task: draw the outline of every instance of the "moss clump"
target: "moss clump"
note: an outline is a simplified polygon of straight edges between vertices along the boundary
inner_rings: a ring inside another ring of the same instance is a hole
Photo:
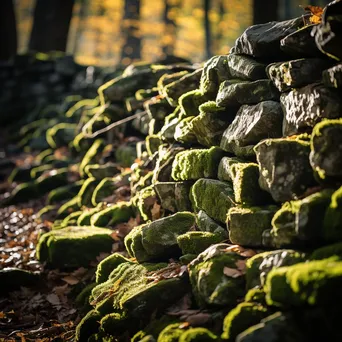
[[[190,197],[194,210],[197,212],[201,210],[205,211],[211,218],[220,222],[224,223],[226,222],[228,210],[235,205],[234,199],[234,194],[233,187],[229,183],[221,182],[216,180],[210,179],[200,179],[191,187]]]
[[[113,240],[111,236],[112,231],[110,229],[89,227],[84,226],[82,227],[69,227],[51,231],[41,236],[37,245],[37,256],[39,261],[46,262],[55,267],[63,268],[68,267],[75,267],[86,266],[101,253],[108,253],[111,251]]]
[[[65,186],[60,187],[53,190],[49,193],[47,201],[48,204],[52,204],[60,202],[66,200],[68,200],[77,195],[83,184],[83,181],[78,181],[73,184],[69,184]]]
[[[227,226],[229,233],[229,237],[231,242],[236,244],[254,247],[259,247],[263,245],[262,239],[262,235],[264,231],[271,228],[271,222],[275,212],[276,212],[277,208],[276,206],[270,206],[268,207],[250,207],[252,208],[234,207],[229,209],[227,219]]]
[[[169,325],[160,332],[162,333],[159,334],[157,342],[179,342],[179,340],[182,334],[183,334],[185,330],[184,328],[180,328],[182,327],[181,323],[175,323]]]
[[[227,244],[218,244],[210,247],[203,252],[188,265],[190,280],[197,303],[202,307],[234,307],[236,301],[244,296],[245,290],[245,279],[242,272],[238,271],[239,262],[244,261],[246,258],[242,256]],[[231,270],[236,275],[232,277]]]
[[[160,258],[164,259],[170,257],[179,255],[180,253],[177,241],[178,236],[189,231],[195,223],[195,218],[193,214],[188,212],[181,212],[170,216],[156,220],[150,223],[136,227],[125,237],[125,245],[129,254],[140,262]]]
[[[130,325],[134,323],[134,321],[130,320],[130,322],[127,322],[127,316],[124,314],[116,312],[105,315],[101,320],[100,323],[100,329],[107,334],[110,334],[118,336],[119,335],[126,330],[130,329],[129,328],[128,324]]]
[[[218,168],[218,179],[222,181],[232,182],[235,177],[235,173],[236,169],[233,169],[233,165],[237,164],[235,163],[240,163],[244,162],[240,159],[235,157],[223,157],[220,162]]]
[[[258,303],[264,305],[266,305],[265,299],[266,295],[265,291],[263,289],[255,287],[249,290],[248,291],[245,296],[245,302],[254,303]]]
[[[104,203],[100,203],[94,208],[83,208],[82,213],[79,217],[77,221],[77,226],[87,226],[91,225],[91,218],[92,216],[105,208],[105,204]]]
[[[50,147],[55,149],[62,146],[66,146],[73,140],[77,133],[77,129],[78,125],[77,124],[65,123],[60,123],[56,125],[55,125],[51,128],[48,129],[46,133],[46,140],[48,143]]]
[[[197,139],[193,131],[192,120],[193,122],[194,116],[189,116],[187,117],[182,119],[178,119],[174,129],[174,139],[179,142],[186,144],[195,144],[197,143]]]
[[[183,118],[191,116],[197,116],[199,113],[199,106],[204,103],[211,100],[211,96],[204,95],[200,92],[201,91],[197,89],[188,92],[179,97],[179,103],[181,112],[180,117]]]
[[[46,165],[42,165],[32,168],[30,174],[31,179],[36,179],[40,176],[45,172],[53,169],[53,165],[49,164],[44,164]]]
[[[97,285],[94,281],[94,283],[91,283],[84,287],[80,293],[79,293],[75,299],[75,304],[83,310],[84,308],[88,308],[89,311],[92,307],[89,304],[89,299],[92,289]]]
[[[116,267],[125,262],[126,262],[130,261],[119,253],[115,253],[110,255],[104,259],[98,264],[96,272],[96,283],[102,283],[108,280],[108,278],[110,274]]]
[[[224,153],[219,147],[213,147],[209,149],[200,149],[188,150],[178,153],[175,158],[172,165],[172,178],[177,181],[182,180],[196,180],[200,178],[215,178],[217,175],[217,169],[220,161]]]
[[[205,249],[214,244],[219,243],[225,240],[225,236],[223,235],[213,233],[209,232],[194,231],[188,232],[177,237],[177,242],[181,249],[183,254],[198,254],[204,251]]]
[[[79,217],[82,213],[82,211],[77,211],[70,213],[68,216],[63,219],[60,225],[61,229],[63,227],[71,226],[75,226]]]
[[[195,328],[191,328],[185,331],[181,336],[179,340],[179,342],[204,342],[217,341],[219,340],[218,336],[217,336],[209,330],[205,328],[199,327]]]
[[[272,202],[272,199],[269,194],[261,189],[258,182],[259,176],[259,168],[257,164],[253,163],[234,163],[231,167],[231,172],[233,176],[233,185],[235,197],[235,202],[245,205],[253,206],[254,205],[260,205]]]
[[[114,178],[108,178],[110,177],[106,178],[103,178],[98,184],[95,188],[92,194],[91,201],[92,205],[95,206],[97,205],[107,197],[113,194],[113,193],[116,188],[116,184],[117,184]]]
[[[78,196],[76,196],[70,200],[62,205],[59,209],[57,213],[58,214],[58,218],[61,219],[65,217],[69,214],[74,211],[76,211],[80,208],[79,205],[79,200]]]
[[[106,208],[98,212],[91,216],[90,222],[93,227],[108,227],[113,226],[118,223],[127,222],[133,215],[132,207],[130,202],[119,202]]]
[[[60,169],[51,171],[43,174],[37,178],[36,182],[38,190],[41,195],[45,194],[52,190],[62,186],[64,186],[68,184],[68,169],[66,168],[62,168]]]
[[[153,186],[148,186],[137,193],[136,198],[136,205],[143,221],[147,221],[152,219],[152,210],[157,200],[156,192],[155,191]]]
[[[272,225],[273,227],[271,231],[272,240],[275,245],[280,247],[292,245],[304,246],[308,246],[308,244],[316,245],[321,243],[322,238],[329,240],[334,240],[334,235],[329,233],[325,228],[323,224],[325,213],[329,205],[332,193],[331,189],[326,189],[313,194],[301,200],[286,202],[279,211],[277,211],[272,220]]]
[[[342,285],[342,263],[333,258],[316,261],[312,261],[291,266],[278,268],[271,271],[268,276],[265,287],[266,297],[268,305],[283,306],[285,307],[290,306],[315,305],[327,306],[331,305],[334,306],[342,304],[342,297],[340,289]]]
[[[80,342],[87,341],[89,337],[97,332],[100,325],[99,320],[100,322],[101,316],[99,312],[95,310],[90,310],[87,314],[80,322],[77,326],[76,329],[75,340],[76,342]]]
[[[113,177],[120,173],[120,170],[117,164],[110,162],[102,165],[96,164],[90,165],[86,165],[84,171],[86,175],[90,178],[93,177],[99,180],[101,180],[104,178],[109,177]]]
[[[146,148],[149,155],[151,156],[158,151],[158,149],[162,142],[161,137],[160,139],[159,135],[150,135],[146,137]]]
[[[104,147],[104,141],[101,139],[97,139],[88,150],[86,154],[84,156],[80,164],[79,169],[81,176],[85,176],[85,167],[88,165],[96,163],[97,159],[99,158]]]
[[[257,254],[246,261],[246,274],[247,288],[249,289],[253,288],[257,286],[263,286],[266,280],[268,273],[274,268],[286,266],[290,266],[305,261],[308,256],[304,253],[299,251],[288,249],[283,249],[281,250],[269,251]]]
[[[259,323],[262,319],[266,317],[270,314],[269,309],[259,304],[251,303],[241,303],[236,307],[228,313],[224,320],[223,326],[223,330],[222,339],[231,341],[235,341],[236,337],[242,332],[248,328],[254,325]]]

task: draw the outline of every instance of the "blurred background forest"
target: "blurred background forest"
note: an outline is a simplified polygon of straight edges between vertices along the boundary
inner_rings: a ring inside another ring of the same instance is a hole
[[[170,55],[175,55],[189,59],[194,62],[200,62],[212,55],[227,53],[237,37],[250,25],[267,21],[288,19],[305,13],[300,5],[316,5],[323,6],[330,1],[322,0],[286,0],[92,0],[1,0],[0,18],[10,26],[9,5],[14,7],[13,14],[16,24],[16,34],[7,30],[3,33],[11,40],[11,50],[21,54],[31,51],[63,50],[75,56],[77,62],[81,64],[105,66],[126,65],[135,60],[144,60],[151,61]],[[55,41],[65,39],[58,45]]]

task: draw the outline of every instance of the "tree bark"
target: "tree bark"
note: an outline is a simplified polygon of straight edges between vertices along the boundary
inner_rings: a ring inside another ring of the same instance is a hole
[[[211,5],[211,1],[209,0],[204,0],[204,17],[205,37],[205,45],[206,57],[208,60],[211,56],[212,58],[212,41],[211,28],[209,16],[209,13]]]
[[[17,49],[17,37],[16,22],[14,8],[12,0],[2,0],[0,3],[0,45],[1,43],[0,52],[0,60],[7,60],[16,55]]]
[[[121,52],[121,59],[125,62],[125,59],[136,60],[141,58],[141,39],[139,30],[140,10],[140,0],[125,0],[124,6],[124,10],[123,27],[122,31],[124,39],[124,43]]]
[[[75,0],[37,0],[34,15],[34,21],[29,44],[29,49],[32,51],[46,52],[53,51],[66,51],[67,41],[71,18],[72,16],[72,12]]]
[[[261,24],[266,23],[272,21],[276,21],[278,18],[278,0],[267,1],[266,5],[264,0],[254,0],[253,3],[253,24]]]
[[[175,1],[170,3],[170,1],[168,0],[164,0],[165,4],[163,16],[164,26],[165,24],[164,31],[164,39],[162,46],[162,50],[163,54],[165,57],[169,56],[174,55],[175,46],[177,33],[177,25],[175,19],[171,16],[170,18],[170,12],[171,14],[173,10],[177,10],[178,7],[179,9],[180,4],[179,0],[175,2]]]

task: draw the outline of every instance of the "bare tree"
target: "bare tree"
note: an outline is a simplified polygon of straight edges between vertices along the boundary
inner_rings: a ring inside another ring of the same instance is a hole
[[[133,59],[141,59],[141,39],[139,30],[140,10],[140,0],[125,0],[124,6],[123,29],[124,42],[121,53],[121,58],[122,60],[126,58]]]
[[[166,56],[174,55],[174,51],[175,47],[177,32],[177,24],[174,17],[174,11],[178,9],[180,5],[180,0],[170,2],[169,0],[165,0],[165,4],[163,16],[163,20],[165,25],[164,32],[164,40],[162,46],[162,53]]]
[[[264,0],[254,0],[253,3],[253,24],[260,24],[265,23],[270,21],[274,21],[278,19],[278,0],[267,1],[267,5]]]
[[[17,37],[16,22],[14,8],[12,0],[2,0],[0,3],[0,42],[1,46],[0,51],[0,60],[8,60],[16,54],[17,50]]]
[[[209,16],[209,12],[211,7],[211,1],[209,0],[204,0],[204,17],[205,37],[205,44],[206,58],[210,58],[212,55],[212,41],[211,28]]]
[[[73,8],[75,0],[37,0],[34,12],[34,21],[29,44],[29,49],[33,51],[45,52],[54,51],[66,51],[67,40]]]

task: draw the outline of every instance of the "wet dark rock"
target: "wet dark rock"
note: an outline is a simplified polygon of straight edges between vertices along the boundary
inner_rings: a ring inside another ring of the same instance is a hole
[[[339,64],[335,66],[324,71],[322,77],[323,75],[323,84],[327,87],[337,88],[341,88],[342,84],[342,64]]]
[[[36,286],[40,280],[39,274],[37,274],[17,268],[8,267],[0,270],[0,288],[3,294],[5,293],[19,289],[21,287],[31,287]]]
[[[316,83],[297,89],[295,89],[286,94],[285,93],[281,95],[281,102],[284,113],[283,134],[286,136],[292,135],[311,130],[317,123],[326,118],[331,119],[340,117],[342,112],[342,103],[340,95],[338,92],[326,87],[321,84]]]

